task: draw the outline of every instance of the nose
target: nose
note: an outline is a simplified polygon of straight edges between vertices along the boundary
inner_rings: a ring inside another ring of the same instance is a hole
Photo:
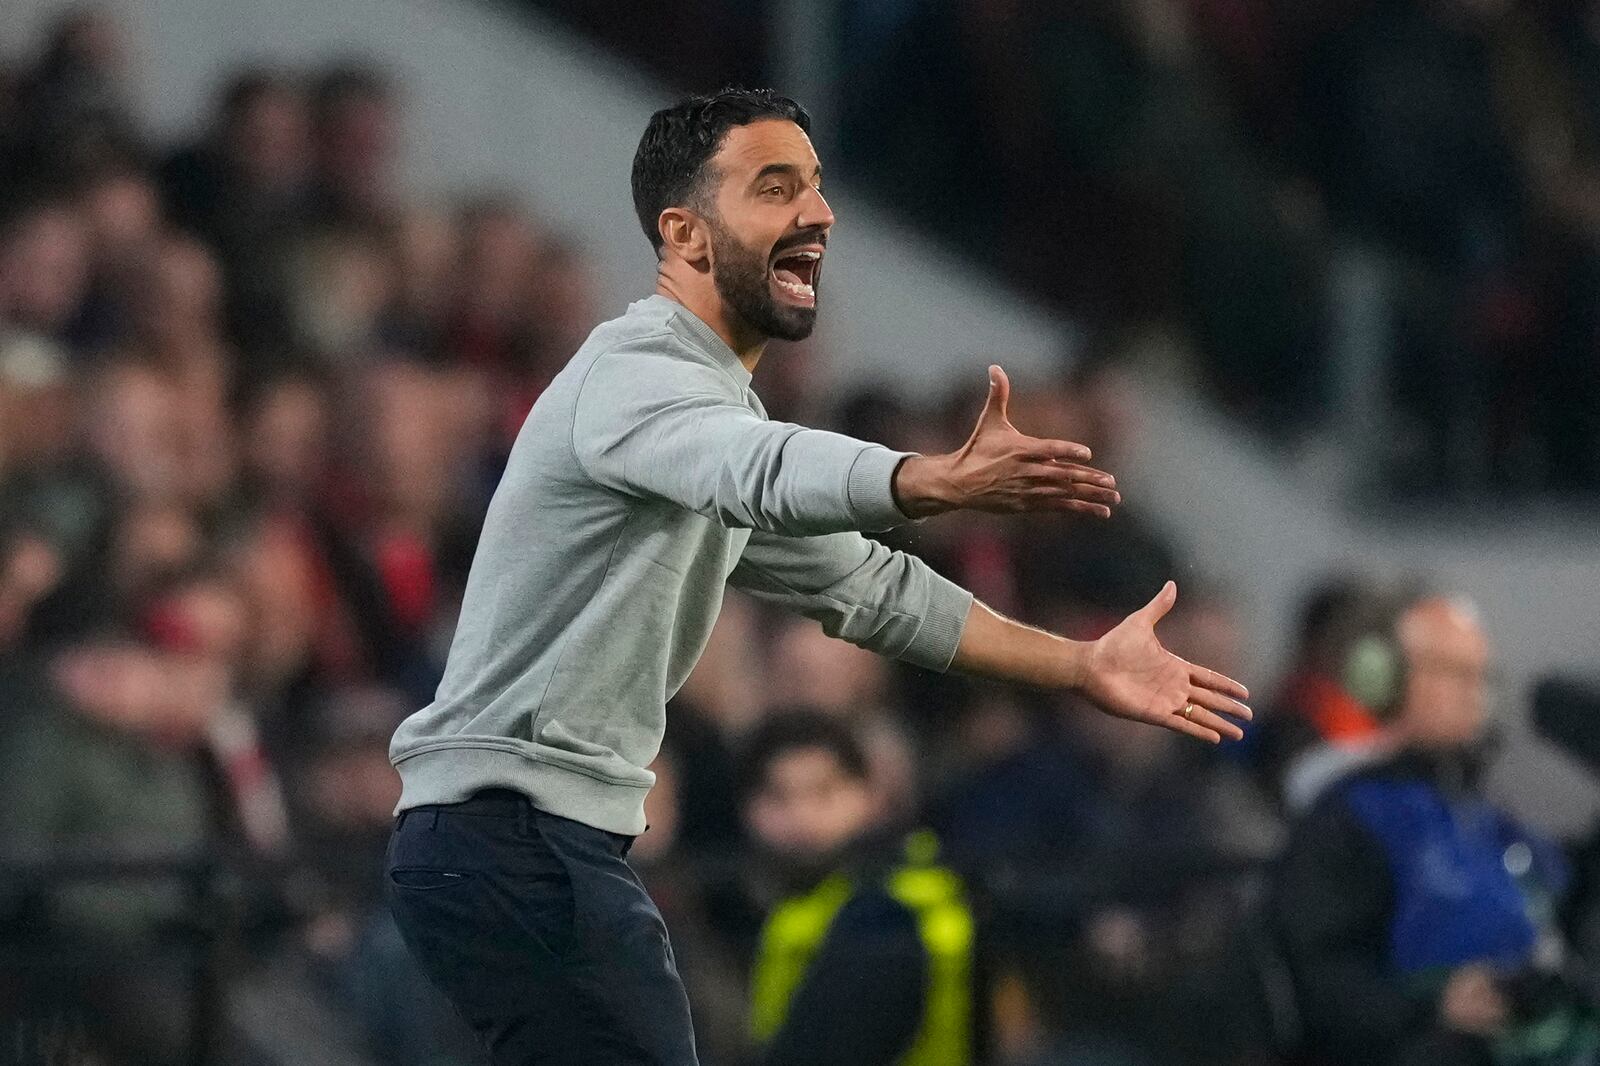
[[[820,191],[809,186],[802,195],[799,214],[796,220],[798,228],[811,228],[830,229],[836,219],[827,202]]]

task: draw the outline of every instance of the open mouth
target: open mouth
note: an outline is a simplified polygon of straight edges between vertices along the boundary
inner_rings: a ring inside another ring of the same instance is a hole
[[[794,302],[808,306],[815,303],[815,289],[823,253],[820,248],[803,248],[784,252],[772,263],[771,274],[776,288]]]

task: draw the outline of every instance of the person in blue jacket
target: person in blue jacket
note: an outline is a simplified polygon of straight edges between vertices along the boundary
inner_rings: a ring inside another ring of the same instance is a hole
[[[1344,667],[1346,683],[1385,725],[1383,752],[1330,786],[1294,832],[1271,900],[1271,916],[1293,977],[1306,1061],[1401,1066],[1426,1063],[1495,1066],[1594,1062],[1597,1039],[1591,1009],[1570,978],[1575,965],[1556,917],[1568,880],[1567,864],[1558,847],[1491,802],[1480,784],[1488,703],[1489,642],[1476,612],[1463,601],[1429,594],[1392,611],[1352,644]]]

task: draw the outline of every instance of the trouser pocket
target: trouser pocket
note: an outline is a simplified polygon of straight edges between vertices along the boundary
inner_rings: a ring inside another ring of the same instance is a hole
[[[390,870],[389,878],[394,884],[406,889],[427,891],[462,886],[475,875],[467,871],[458,871],[427,868],[403,867]]]
[[[430,970],[449,966],[481,967],[524,958],[565,958],[575,941],[573,890],[567,868],[538,835],[524,836],[516,820],[423,813],[399,825],[390,844],[385,881],[390,907],[411,949]],[[440,955],[439,967],[428,965],[423,955]]]

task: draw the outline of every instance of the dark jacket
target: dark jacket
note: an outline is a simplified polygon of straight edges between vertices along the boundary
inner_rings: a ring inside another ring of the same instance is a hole
[[[1476,786],[1476,769],[1467,758],[1408,753],[1353,774],[1331,788],[1294,831],[1270,901],[1271,920],[1293,976],[1307,1046],[1331,1062],[1391,1063],[1417,1041],[1437,1038],[1439,996],[1450,974],[1460,966],[1481,962],[1508,974],[1530,966],[1544,905],[1564,888],[1565,865],[1555,848],[1488,803]]]
[[[762,1066],[809,1066],[820,1063],[847,1063],[851,1066],[890,1066],[909,1050],[922,1020],[929,961],[913,912],[883,889],[884,878],[900,859],[903,832],[875,832],[851,846],[839,865],[858,887],[836,916],[789,1005],[783,1025],[762,1050]]]

